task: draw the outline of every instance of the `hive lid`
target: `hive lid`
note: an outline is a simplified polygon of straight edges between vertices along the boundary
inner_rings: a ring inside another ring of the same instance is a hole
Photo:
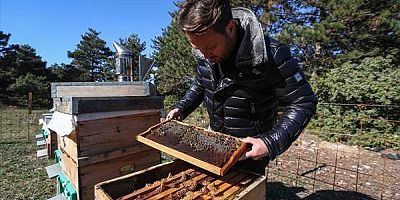
[[[235,137],[212,131],[173,120],[168,120],[149,128],[148,130],[137,136],[137,140],[156,149],[211,172],[221,176],[225,174],[247,150],[248,148],[248,144]]]

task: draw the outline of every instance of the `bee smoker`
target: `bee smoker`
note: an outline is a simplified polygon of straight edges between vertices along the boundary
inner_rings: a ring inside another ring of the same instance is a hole
[[[114,41],[113,45],[116,51],[116,73],[118,76],[118,82],[124,82],[128,81],[129,82],[133,81],[132,56],[132,51],[127,48],[124,46]]]

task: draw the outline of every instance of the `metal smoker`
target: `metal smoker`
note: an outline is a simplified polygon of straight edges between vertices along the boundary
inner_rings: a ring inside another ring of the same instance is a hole
[[[118,76],[118,82],[124,82],[129,81],[129,82],[133,81],[133,76],[132,57],[133,52],[124,46],[114,41],[113,45],[116,51],[116,73]]]

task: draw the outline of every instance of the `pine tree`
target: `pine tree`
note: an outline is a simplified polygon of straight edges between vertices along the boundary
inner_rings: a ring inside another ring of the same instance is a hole
[[[231,6],[232,8],[237,7],[242,7],[247,8],[253,11],[258,18],[262,25],[266,27],[267,26],[271,23],[270,19],[270,15],[269,12],[271,8],[273,1],[271,0],[232,0],[231,2]]]
[[[13,84],[15,83],[18,78],[26,76],[28,73],[34,76],[38,76],[47,78],[49,71],[46,67],[46,62],[44,62],[40,56],[36,54],[36,50],[28,45],[18,45],[16,44],[8,45],[9,34],[4,34],[8,37],[3,37],[0,47],[2,51],[0,55],[0,98],[9,98],[10,93],[7,89]],[[26,98],[27,93],[23,94],[19,93],[14,95],[17,97]]]
[[[107,71],[110,71],[112,68],[108,65],[111,58],[112,54],[111,50],[105,46],[106,42],[99,37],[100,33],[90,27],[85,34],[81,36],[82,39],[79,44],[76,45],[77,48],[72,52],[68,50],[68,57],[73,59],[71,64],[75,66],[82,71],[80,78],[81,81],[102,81],[106,80],[107,76]]]
[[[0,57],[3,56],[4,52],[7,50],[8,42],[10,38],[11,34],[6,34],[2,31],[0,31]]]
[[[332,0],[324,0],[320,1],[289,1],[285,4],[281,3],[280,5],[275,7],[278,13],[284,13],[287,23],[280,23],[283,28],[278,37],[282,41],[290,43],[296,56],[300,58],[306,71],[315,74],[323,74],[335,66],[333,62],[338,62],[343,63],[349,60],[361,60],[366,57],[396,55],[399,51],[400,42],[399,38],[400,28],[400,23],[399,19],[400,5],[399,1],[393,0],[388,1],[380,0],[375,1],[361,0],[338,1]],[[393,61],[399,65],[399,59]],[[296,22],[296,18],[301,20]]]
[[[9,61],[8,63],[6,58],[5,58],[8,53],[8,43],[10,36],[10,34],[7,34],[2,31],[0,31],[0,98],[5,98],[7,97],[6,92],[6,88],[13,82],[10,80],[11,74],[10,69],[8,69]]]
[[[191,51],[191,48],[183,33],[178,27],[176,22],[172,21],[170,25],[165,29],[163,31],[162,35],[157,37],[153,41],[153,48],[156,50],[153,56],[157,65],[157,69],[155,72],[155,82],[159,92],[166,95],[173,95],[175,100],[177,97],[181,97],[189,87],[195,74],[195,70],[196,64]]]
[[[50,70],[49,79],[48,77],[49,81],[54,82],[73,82],[80,81],[79,76],[81,75],[81,71],[77,68],[74,66],[70,64],[66,64],[62,63],[60,64],[55,64],[51,65],[48,69]]]
[[[41,76],[35,75],[31,73],[24,74],[26,75],[21,75],[16,79],[14,83],[10,85],[7,89],[7,91],[10,97],[17,98],[17,102],[23,104],[21,105],[26,105],[26,98],[28,93],[31,91],[34,97],[33,100],[33,105],[38,106],[36,105],[43,106],[48,106],[50,95],[50,89],[49,91],[50,84],[45,76]]]

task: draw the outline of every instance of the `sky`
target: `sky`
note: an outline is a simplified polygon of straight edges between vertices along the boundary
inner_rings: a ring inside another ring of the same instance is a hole
[[[140,40],[146,42],[146,49],[143,54],[149,55],[153,52],[151,40],[162,34],[162,29],[167,27],[172,19],[168,13],[177,9],[172,0],[75,0],[0,0],[0,30],[11,35],[9,44],[28,44],[36,49],[37,55],[41,56],[44,61],[47,61],[47,66],[56,63],[70,63],[71,61],[67,56],[67,51],[71,51],[75,50],[81,39],[81,35],[87,32],[88,28],[92,28],[101,33],[99,37],[105,41],[110,49],[115,51],[112,45],[112,41],[118,41],[119,38],[125,38],[133,33],[138,34]]]

